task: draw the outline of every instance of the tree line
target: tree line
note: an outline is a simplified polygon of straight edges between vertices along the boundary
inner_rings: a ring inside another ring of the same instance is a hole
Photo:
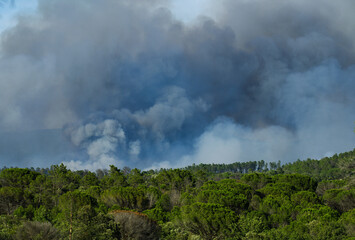
[[[355,180],[354,176],[355,160],[355,150],[319,160],[309,159],[283,165],[279,162],[268,163],[261,161],[227,164],[199,164],[180,169],[166,169],[143,171],[126,167],[121,169],[112,165],[106,170],[100,169],[95,172],[85,171],[72,171],[62,164],[52,166],[47,169],[3,168],[0,172],[0,240],[21,239],[149,239],[311,239],[351,239],[355,237]]]

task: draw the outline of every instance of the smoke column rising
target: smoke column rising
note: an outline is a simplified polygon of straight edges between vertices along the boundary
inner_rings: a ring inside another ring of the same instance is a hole
[[[73,169],[91,169],[104,168],[111,164],[143,168],[178,167],[194,163],[225,163],[260,160],[288,162],[309,157],[316,158],[353,149],[355,141],[353,130],[355,118],[355,54],[353,40],[355,36],[353,12],[355,5],[351,0],[336,2],[328,0],[304,1],[219,1],[195,21],[183,22],[177,19],[169,9],[171,2],[165,1],[111,0],[99,1],[39,0],[36,14],[19,16],[16,25],[1,33],[0,82],[0,137],[11,136],[12,150],[4,150],[10,143],[0,142],[0,158],[4,163],[15,162],[18,166],[54,164],[62,161]],[[30,132],[31,136],[48,132],[48,141],[38,143],[43,148],[28,149],[40,140],[22,140]],[[18,149],[26,149],[21,155],[15,154]]]

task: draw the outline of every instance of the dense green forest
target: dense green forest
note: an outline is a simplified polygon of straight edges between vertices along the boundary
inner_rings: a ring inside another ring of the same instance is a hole
[[[355,150],[319,160],[309,159],[283,165],[279,162],[268,163],[261,161],[227,164],[203,164],[190,166],[183,169],[166,169],[143,171],[126,167],[121,169],[111,165],[109,170],[98,170],[94,173],[89,171],[71,171],[63,165],[56,165],[48,169],[3,168],[0,173],[0,239],[86,239],[172,239],[325,239],[355,239]]]

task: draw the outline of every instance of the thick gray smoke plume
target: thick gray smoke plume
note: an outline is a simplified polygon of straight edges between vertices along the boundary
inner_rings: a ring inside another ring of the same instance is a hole
[[[109,0],[99,1],[39,0],[37,13],[29,16],[19,16],[17,25],[1,33],[0,59],[0,136],[10,141],[0,141],[0,160],[8,165],[33,166],[63,162],[73,169],[93,169],[106,167],[110,164],[143,168],[178,167],[194,163],[224,163],[259,160],[288,162],[309,157],[316,158],[353,149],[355,141],[354,127],[355,115],[355,34],[354,1],[346,0],[339,2],[328,0],[305,1],[301,0],[284,1],[280,0],[264,1],[227,0],[214,2],[213,10],[191,23],[182,23],[171,13],[168,1]],[[41,137],[23,137],[39,133]],[[29,151],[34,143],[41,146]],[[14,154],[21,149],[25,149],[22,154]]]

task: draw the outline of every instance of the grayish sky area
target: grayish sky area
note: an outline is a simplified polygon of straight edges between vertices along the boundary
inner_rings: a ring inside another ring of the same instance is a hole
[[[354,1],[307,0],[222,0],[218,1],[200,0],[169,1],[165,0],[107,0],[99,1],[77,0],[49,0],[25,1],[17,0],[14,7],[5,4],[0,9],[0,166],[45,167],[63,162],[73,169],[89,169],[106,168],[111,164],[142,168],[178,167],[201,163],[227,163],[259,160],[288,162],[306,158],[318,158],[353,149],[355,141],[354,127],[355,115],[355,34]]]

